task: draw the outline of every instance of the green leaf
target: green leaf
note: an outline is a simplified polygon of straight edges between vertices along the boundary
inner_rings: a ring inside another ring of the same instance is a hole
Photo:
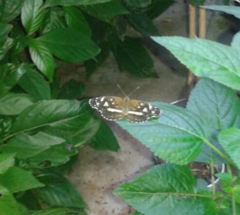
[[[73,28],[73,29],[81,31],[79,32],[84,32],[85,34],[86,35],[90,37],[91,35],[91,30],[85,18],[85,17],[81,11],[76,7],[63,7],[67,24],[69,28]]]
[[[13,40],[12,39],[8,37],[8,33],[11,31],[12,27],[12,25],[0,23],[0,38],[1,36],[0,45],[0,60],[4,59],[4,58],[8,52],[8,50],[12,47],[13,43]]]
[[[202,39],[190,39],[179,37],[152,37],[152,39],[169,50],[190,70],[196,75],[202,77],[208,77],[229,87],[240,90],[240,51],[233,48],[215,42]]]
[[[199,6],[204,4],[205,2],[205,0],[188,0],[188,3],[194,6]]]
[[[20,113],[28,107],[32,105],[33,104],[28,95],[24,94],[8,94],[5,96],[0,98],[0,114],[3,115],[16,115]]]
[[[18,204],[11,193],[4,187],[0,185],[0,197],[1,195],[0,202],[0,209],[1,215],[20,215],[18,207]]]
[[[89,37],[83,33],[76,30],[71,29],[67,29],[61,28],[63,29],[56,29],[49,32],[38,38],[38,41],[40,41],[49,48],[49,49],[54,55],[62,60],[69,62],[81,62],[91,58],[98,54],[99,50],[99,49],[95,43],[93,43]]]
[[[103,43],[99,45],[101,50],[101,51],[97,56],[92,59],[86,61],[85,63],[86,69],[86,74],[88,80],[92,74],[104,63],[109,55],[109,50],[110,52],[109,45],[107,42],[103,42]]]
[[[45,4],[45,7],[50,7],[58,5],[67,6],[85,5],[93,4],[97,4],[112,1],[110,0],[93,0],[95,1],[89,0],[47,0]]]
[[[7,153],[16,153],[16,157],[19,158],[25,159],[36,155],[48,149],[53,145],[62,144],[65,140],[58,137],[54,136],[41,132],[40,132],[33,136],[31,136],[26,134],[22,134],[18,135],[14,138],[13,138],[4,146],[3,147],[3,151]]]
[[[49,83],[45,81],[45,80],[42,75],[41,75],[37,72],[29,67],[28,69],[27,67],[27,72],[22,76],[18,83],[21,87],[26,92],[35,100],[33,101],[45,100],[49,100],[51,97],[51,92]]]
[[[0,22],[3,22],[7,23],[14,19],[16,17],[20,14],[21,10],[24,0],[0,0]]]
[[[155,36],[159,35],[157,28],[155,27],[153,23],[148,17],[145,13],[138,13],[132,12],[131,14],[127,15],[127,18],[134,28],[142,34],[148,36]]]
[[[201,152],[204,140],[209,136],[209,131],[202,120],[195,114],[188,110],[178,107],[171,105],[157,102],[153,104],[161,110],[162,110],[162,115],[156,120],[147,121],[143,124],[135,124],[125,121],[119,121],[118,124],[123,128],[129,132],[133,137],[137,138],[140,142],[146,146],[157,156],[169,162],[179,164],[179,165],[188,163],[191,161]]]
[[[96,150],[107,150],[116,152],[119,150],[119,146],[117,140],[112,131],[105,123],[101,122],[101,123],[98,130],[91,140],[89,141],[89,145],[95,149]]]
[[[57,97],[59,99],[70,99],[68,100],[75,99],[79,99],[82,95],[85,90],[85,86],[77,81],[71,80],[71,81],[64,85],[59,91]]]
[[[125,0],[124,3],[126,6],[128,8],[136,10],[140,10],[141,8],[145,8],[151,5],[152,4],[153,4],[152,0]]]
[[[145,215],[159,214],[160,210],[162,214],[175,215],[203,215],[203,206],[201,200],[195,197],[195,191],[196,185],[194,177],[192,176],[188,167],[184,166],[179,166],[171,164],[165,164],[154,167],[141,175],[134,180],[130,182],[124,184],[114,190],[114,194],[117,195],[132,207]]]
[[[13,48],[11,50],[11,55],[16,55],[23,51],[28,45],[29,39],[29,38],[24,35],[20,35],[15,38],[14,39],[13,44]]]
[[[240,129],[234,128],[231,128],[221,131],[218,138],[220,143],[223,148],[227,153],[236,165],[239,170],[240,168],[240,161],[239,157],[240,151],[240,144],[239,146],[240,138]]]
[[[64,208],[55,208],[53,209],[48,209],[40,211],[38,211],[30,214],[33,215],[67,215],[68,211],[68,209]]]
[[[131,215],[144,215],[136,211],[130,214]]]
[[[51,81],[52,81],[54,72],[54,64],[53,57],[50,52],[49,50],[44,43],[39,40],[33,39],[31,39],[29,43],[29,47],[30,55],[32,60],[40,71]]]
[[[23,5],[22,10],[21,17],[22,23],[27,33],[27,35],[30,35],[34,33],[40,27],[44,16],[44,12],[42,8],[43,2],[42,0],[25,0]]]
[[[153,62],[151,58],[146,50],[140,43],[133,39],[126,36],[124,41],[116,40],[112,41],[111,44],[113,53],[117,61],[120,68],[120,69],[124,70],[137,77],[144,78],[155,77],[158,75],[154,72],[153,63]]]
[[[45,202],[53,206],[68,207],[79,208],[81,209],[85,207],[85,204],[80,195],[71,183],[66,180],[63,176],[52,173],[53,174],[49,173],[50,174],[44,174],[38,177],[39,180],[47,186],[41,188],[37,188],[35,191],[37,196]]]
[[[62,9],[60,8],[52,7],[54,8],[49,8],[46,12],[44,17],[43,20],[42,24],[40,28],[41,34],[44,34],[54,29],[63,28],[67,27],[66,26],[64,22],[64,20],[62,16]]]
[[[202,8],[213,10],[227,13],[228,14],[235,16],[236,18],[240,18],[240,8],[236,6],[231,6],[215,5],[208,5],[206,6],[202,6]]]
[[[27,190],[38,187],[44,186],[44,184],[40,183],[32,174],[31,172],[24,170],[18,167],[10,167],[0,178],[0,184],[1,184],[5,187],[12,193],[14,193]]]
[[[239,32],[235,34],[231,43],[231,47],[236,48],[234,49],[240,50],[240,32]]]
[[[227,173],[224,172],[222,173],[223,172],[215,174],[219,179],[225,181],[230,182],[232,179],[231,175]]]
[[[189,97],[189,101],[186,108],[192,111],[199,115],[203,119],[212,127],[218,130],[222,130],[231,127],[240,127],[240,103],[239,99],[235,93],[229,88],[223,85],[211,80],[207,79],[201,79],[196,86]]]
[[[15,153],[9,154],[5,153],[1,153],[3,154],[0,154],[0,174],[1,174],[14,165],[14,159]]]
[[[22,76],[27,70],[27,66],[24,64],[22,64],[18,67],[16,67],[12,64],[7,64],[0,66],[0,95],[4,95],[5,94],[9,91],[17,84],[19,80]]]

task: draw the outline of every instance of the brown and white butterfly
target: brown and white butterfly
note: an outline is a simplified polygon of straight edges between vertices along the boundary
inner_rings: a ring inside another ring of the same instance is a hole
[[[108,120],[112,121],[119,120],[125,117],[128,121],[136,123],[141,123],[146,121],[150,118],[155,117],[159,117],[161,113],[161,112],[158,108],[148,103],[137,100],[130,100],[128,96],[125,96],[125,98],[116,97],[110,96],[105,96],[101,97],[97,97],[89,100],[89,103],[91,107],[99,111],[100,112],[102,117]]]

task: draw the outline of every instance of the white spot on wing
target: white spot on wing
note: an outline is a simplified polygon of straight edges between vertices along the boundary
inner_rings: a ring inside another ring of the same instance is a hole
[[[101,97],[100,101],[102,101],[100,102],[104,101],[105,97]]]
[[[107,111],[113,112],[122,113],[122,110],[117,109],[113,108],[108,108]]]
[[[143,110],[143,112],[148,112],[148,108],[147,110],[146,106]]]
[[[105,102],[103,106],[108,107],[109,106],[108,102]]]
[[[144,114],[142,112],[130,111],[128,111],[128,114],[130,114],[142,116]]]

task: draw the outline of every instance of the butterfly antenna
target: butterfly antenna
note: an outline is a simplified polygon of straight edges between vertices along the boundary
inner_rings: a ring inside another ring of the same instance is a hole
[[[129,97],[135,92],[139,89],[140,89],[139,85],[136,89],[131,92],[128,96]]]
[[[122,89],[120,85],[117,85],[117,86],[123,94],[126,98],[127,96]]]

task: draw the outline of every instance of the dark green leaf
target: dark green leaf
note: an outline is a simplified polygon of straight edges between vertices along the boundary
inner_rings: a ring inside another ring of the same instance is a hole
[[[64,20],[62,16],[62,9],[54,7],[53,8],[49,8],[45,14],[42,24],[40,28],[41,34],[44,34],[54,29],[63,28],[67,27],[66,26],[64,22]]]
[[[126,36],[124,41],[122,41],[114,39],[114,41],[111,41],[111,48],[120,68],[124,70],[137,77],[143,78],[156,77],[157,77],[157,75],[154,71],[153,64],[153,62],[151,58],[146,50],[140,43],[133,39]]]
[[[127,17],[129,21],[135,29],[144,35],[149,36],[155,36],[159,35],[157,28],[153,25],[153,23],[148,17],[145,13],[138,13],[132,12],[131,14],[127,15]]]
[[[51,97],[51,92],[49,83],[45,81],[42,75],[41,75],[37,72],[29,67],[27,70],[27,71],[21,78],[18,83],[24,91],[28,93],[34,100],[34,101],[45,100],[49,100]]]
[[[45,4],[45,7],[49,7],[58,5],[69,6],[83,5],[96,4],[107,2],[112,0],[93,0],[95,1],[89,0],[47,0]]]
[[[162,45],[171,51],[180,61],[182,63],[187,66],[187,68],[197,76],[206,77],[210,78],[229,87],[240,90],[240,51],[234,48],[211,41],[206,40],[202,39],[191,39],[179,37],[152,37],[153,40]]]
[[[116,152],[119,150],[119,146],[117,140],[112,131],[105,123],[101,122],[101,123],[97,132],[89,142],[90,146],[97,150],[107,150]]]
[[[27,33],[27,35],[30,35],[36,31],[40,26],[42,22],[44,16],[44,12],[42,8],[43,2],[42,0],[25,0],[22,8],[21,17],[22,23]]]
[[[90,37],[91,35],[91,30],[81,10],[76,7],[64,7],[64,11],[67,24],[69,28],[74,28],[72,29],[79,30],[80,32],[84,32],[84,34]]]
[[[37,197],[32,190],[28,190],[26,191],[22,194],[22,195],[18,197],[18,202],[26,206],[28,209],[33,211],[40,210],[41,208],[38,201]],[[31,201],[28,200],[31,199]]]
[[[40,132],[33,136],[31,136],[26,134],[22,134],[18,135],[14,138],[13,138],[3,147],[3,151],[7,153],[16,153],[16,157],[19,158],[25,159],[36,155],[48,149],[53,145],[62,144],[65,140],[58,137],[54,136],[41,132]]]
[[[64,85],[59,91],[57,97],[59,99],[69,99],[67,100],[75,99],[79,99],[82,95],[85,90],[85,86],[77,81],[71,80],[71,81]]]
[[[1,174],[14,165],[14,159],[15,153],[9,154],[5,153],[1,153],[3,154],[0,154],[0,174]]]
[[[3,115],[16,115],[20,113],[28,107],[32,105],[33,104],[30,98],[27,94],[8,94],[3,97],[0,98],[0,114]]]
[[[43,42],[39,41],[40,40],[31,39],[29,43],[29,49],[31,57],[31,58],[39,70],[51,81],[52,81],[54,72],[54,64],[53,57],[48,49]]]
[[[209,131],[203,121],[195,114],[185,109],[171,105],[162,103],[154,103],[155,106],[162,110],[162,114],[159,119],[148,121],[143,124],[134,124],[129,122],[123,121],[119,121],[120,126],[127,130],[132,136],[136,138],[146,146],[157,156],[169,162],[180,164],[186,164],[193,160],[197,155],[201,152],[204,140],[209,136]]]
[[[11,51],[11,54],[15,55],[21,52],[22,51],[28,46],[29,38],[24,35],[22,35],[18,36],[18,37],[14,39],[13,43],[13,47]]]
[[[209,79],[201,79],[196,86],[192,92],[190,96],[189,101],[187,105],[187,109],[191,110],[200,116],[212,127],[218,130],[222,130],[231,127],[240,127],[240,103],[239,99],[235,93],[229,88],[223,85]]]
[[[0,66],[0,95],[6,94],[9,90],[10,90],[17,84],[19,80],[22,76],[27,70],[27,65],[23,64],[22,64],[18,67],[16,67],[12,64],[6,64],[2,66]]]
[[[117,188],[113,193],[117,195],[132,207],[145,215],[159,214],[160,210],[162,214],[173,215],[203,215],[204,209],[201,200],[197,198],[193,198],[195,194],[196,185],[194,177],[192,176],[188,167],[184,166],[179,166],[171,164],[164,164],[155,167],[149,170],[134,180],[130,182],[124,184]]]
[[[142,9],[140,8],[145,8],[151,5],[152,3],[153,5],[153,1],[151,0],[124,0],[124,4],[125,4],[127,8],[138,10]]]
[[[16,17],[20,14],[21,10],[24,0],[0,0],[0,22],[3,22],[7,23],[14,19]]]
[[[6,55],[8,51],[12,46],[13,45],[13,41],[12,39],[8,37],[8,34],[12,28],[12,26],[8,24],[6,24],[0,23],[0,38],[1,36],[0,45],[0,60],[2,60]]]
[[[49,32],[38,38],[38,41],[40,41],[47,46],[52,53],[57,57],[65,61],[70,62],[81,62],[91,58],[95,56],[99,51],[99,49],[96,44],[92,42],[90,38],[84,33],[71,29],[67,29],[61,28],[63,29],[56,29]]]
[[[40,211],[35,212],[30,214],[31,215],[67,215],[69,210],[65,208],[55,208],[53,209],[48,209]]]
[[[38,197],[47,203],[53,206],[68,207],[79,208],[81,209],[85,207],[85,204],[80,195],[74,187],[74,186],[63,177],[59,175],[51,173],[47,174],[45,174],[38,177],[38,178],[42,183],[46,184],[46,186],[41,188],[36,189],[35,191]]]
[[[1,215],[20,215],[18,207],[18,204],[11,193],[4,187],[0,185],[0,209]]]
[[[239,157],[240,151],[240,143],[239,145],[240,139],[240,129],[234,128],[228,128],[230,129],[223,130],[219,135],[219,141],[221,145],[228,154],[233,161],[236,165],[239,170],[240,170],[240,161]]]
[[[205,0],[188,0],[188,3],[194,6],[199,6],[204,4],[205,2]]]
[[[107,42],[103,42],[103,43],[99,45],[101,50],[101,52],[95,57],[93,58],[95,59],[91,59],[85,62],[87,77],[87,79],[104,63],[109,55],[109,44]]]
[[[0,177],[0,184],[9,189],[10,192],[13,193],[23,191],[34,188],[44,186],[44,184],[40,183],[32,174],[31,172],[24,170],[18,167],[11,167],[2,175]]]

